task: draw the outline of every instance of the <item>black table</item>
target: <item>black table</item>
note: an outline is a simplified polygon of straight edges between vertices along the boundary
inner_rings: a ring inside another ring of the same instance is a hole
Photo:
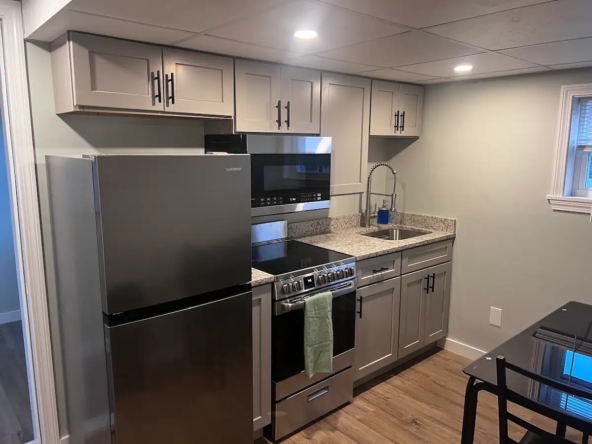
[[[592,306],[576,302],[569,302],[541,320],[466,367],[462,371],[470,377],[466,390],[461,444],[473,444],[477,409],[478,393],[483,390],[496,394],[496,356],[504,356],[507,361],[527,370],[559,381],[592,392]],[[544,385],[535,384],[532,380],[512,372],[507,372],[507,387],[555,410],[592,422],[592,403]]]

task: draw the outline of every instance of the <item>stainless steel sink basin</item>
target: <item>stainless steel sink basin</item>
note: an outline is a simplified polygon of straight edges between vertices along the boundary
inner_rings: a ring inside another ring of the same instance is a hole
[[[425,232],[412,230],[402,229],[388,229],[364,234],[364,236],[382,239],[387,240],[401,240],[408,239],[424,235],[430,232]]]

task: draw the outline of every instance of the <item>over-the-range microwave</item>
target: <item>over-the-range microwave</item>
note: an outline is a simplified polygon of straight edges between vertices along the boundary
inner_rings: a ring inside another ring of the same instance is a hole
[[[205,153],[251,153],[251,216],[261,216],[330,208],[331,137],[316,137],[231,134],[227,135],[205,135]]]

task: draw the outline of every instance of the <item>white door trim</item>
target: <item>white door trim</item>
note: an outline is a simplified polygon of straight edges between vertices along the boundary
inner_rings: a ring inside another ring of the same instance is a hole
[[[21,3],[9,0],[0,0],[0,20],[2,24],[2,50],[0,56],[1,102],[12,203],[14,212],[15,242],[19,271],[21,299],[21,307],[27,352],[33,421],[37,444],[56,444],[60,442],[48,312],[36,177],[36,173],[26,65],[25,48]]]

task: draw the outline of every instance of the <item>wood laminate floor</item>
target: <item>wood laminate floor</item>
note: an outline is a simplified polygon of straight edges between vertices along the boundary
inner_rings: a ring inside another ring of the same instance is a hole
[[[20,444],[29,442],[34,438],[29,394],[24,343],[21,321],[0,325],[0,444]]]
[[[355,389],[353,402],[329,415],[302,431],[285,440],[285,444],[319,443],[328,444],[338,443],[355,444],[415,444],[419,443],[460,444],[465,390],[468,378],[462,372],[462,368],[472,361],[446,351],[436,350]],[[498,427],[497,398],[488,393],[481,392],[479,399],[478,417],[476,426],[475,443],[484,444],[498,443]],[[555,422],[513,405],[510,411],[551,432],[555,432]],[[515,426],[509,431],[512,438],[519,441],[525,431]],[[581,433],[568,429],[567,438],[581,443]],[[267,440],[261,439],[256,444],[266,444]]]

